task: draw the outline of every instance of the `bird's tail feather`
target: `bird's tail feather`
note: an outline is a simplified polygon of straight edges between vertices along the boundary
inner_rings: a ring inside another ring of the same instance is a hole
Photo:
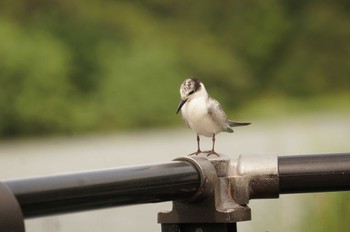
[[[241,122],[237,122],[229,121],[229,125],[230,127],[234,127],[243,126],[249,125],[252,123]]]

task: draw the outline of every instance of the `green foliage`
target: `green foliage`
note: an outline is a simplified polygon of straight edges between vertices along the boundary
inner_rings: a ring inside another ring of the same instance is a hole
[[[323,194],[319,196],[314,197],[313,200],[315,203],[309,209],[309,211],[305,219],[303,231],[321,232],[336,231],[349,231],[350,223],[348,219],[350,212],[350,194],[343,192],[345,193],[333,193]]]
[[[21,133],[36,133],[63,128],[65,127],[65,121],[69,113],[69,100],[68,96],[70,87],[67,80],[70,67],[69,61],[70,59],[69,53],[61,42],[47,33],[37,30],[29,30],[17,27],[12,23],[0,21],[0,53],[2,58],[0,62],[1,77],[0,80],[0,125],[2,135],[11,135]]]
[[[350,21],[350,5],[344,1],[234,1],[223,2],[219,1],[192,2],[164,1],[48,1],[1,1],[0,9],[0,137],[39,134],[70,133],[103,130],[109,130],[171,125],[181,120],[173,114],[179,99],[178,88],[184,78],[197,75],[205,82],[210,93],[221,101],[226,110],[237,109],[250,102],[256,102],[263,96],[279,96],[295,99],[344,92],[350,88]]]

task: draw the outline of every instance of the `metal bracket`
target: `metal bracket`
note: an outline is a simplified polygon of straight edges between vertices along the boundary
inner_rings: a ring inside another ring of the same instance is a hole
[[[222,154],[218,155],[205,152],[195,155],[181,157],[175,160],[186,161],[193,165],[197,170],[200,175],[201,183],[196,194],[190,200],[184,201],[173,201],[173,207],[172,211],[158,213],[158,222],[162,224],[162,232],[185,232],[189,231],[193,232],[232,232],[236,231],[236,222],[243,221],[251,219],[251,210],[247,205],[250,199],[259,198],[275,198],[279,196],[278,159],[277,155],[242,155],[237,159],[231,161],[230,158]]]
[[[0,183],[0,227],[2,232],[25,232],[24,220],[22,212],[20,206],[12,192],[8,189],[6,185]]]
[[[214,223],[217,225],[222,223],[227,224],[234,223],[251,219],[251,212],[249,207],[244,204],[241,205],[236,203],[232,197],[231,190],[231,186],[232,182],[229,180],[230,166],[230,161],[229,157],[222,155],[218,156],[207,153],[201,153],[196,156],[187,156],[176,159],[189,162],[196,167],[201,176],[201,185],[196,195],[189,201],[174,201],[172,211],[164,212],[160,212],[158,215],[158,222],[164,224],[172,225],[173,224],[179,225],[185,223],[197,224]]]

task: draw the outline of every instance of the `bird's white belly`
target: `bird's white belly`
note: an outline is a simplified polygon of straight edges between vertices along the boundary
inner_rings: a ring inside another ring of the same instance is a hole
[[[215,123],[211,117],[208,112],[207,106],[205,101],[201,101],[202,99],[197,100],[193,99],[192,101],[185,104],[183,108],[182,113],[184,118],[187,122],[190,127],[191,128],[199,135],[210,137],[214,134],[216,134],[222,131],[223,131],[223,129]]]

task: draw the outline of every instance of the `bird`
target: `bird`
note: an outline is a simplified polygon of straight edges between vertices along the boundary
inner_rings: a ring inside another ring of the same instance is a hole
[[[228,120],[226,115],[222,107],[218,101],[211,97],[209,95],[203,83],[197,77],[192,77],[184,80],[180,87],[180,102],[177,109],[176,114],[181,110],[183,120],[187,127],[191,128],[197,135],[197,150],[194,154],[198,155],[202,152],[200,148],[200,136],[211,137],[212,139],[212,149],[210,150],[208,155],[213,154],[218,155],[215,150],[215,137],[217,133],[224,132],[233,133],[233,127],[250,125],[252,123],[244,122],[235,122]]]

